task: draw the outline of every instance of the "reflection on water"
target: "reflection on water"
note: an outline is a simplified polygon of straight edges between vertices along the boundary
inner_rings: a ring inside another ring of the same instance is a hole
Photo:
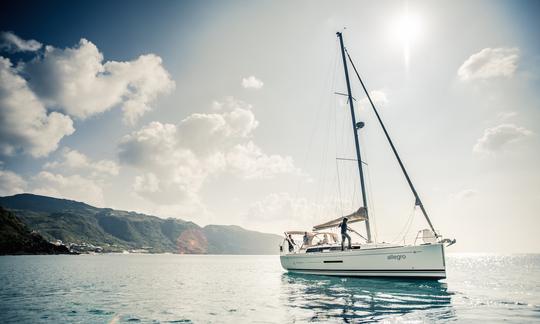
[[[284,273],[281,278],[282,288],[282,301],[291,312],[292,317],[304,319],[308,312],[312,321],[341,320],[345,322],[365,322],[376,321],[406,315],[414,315],[414,311],[421,311],[420,318],[424,320],[447,320],[455,317],[451,304],[452,293],[448,292],[446,284],[435,281],[411,280],[393,280],[354,278],[344,278],[288,273]]]

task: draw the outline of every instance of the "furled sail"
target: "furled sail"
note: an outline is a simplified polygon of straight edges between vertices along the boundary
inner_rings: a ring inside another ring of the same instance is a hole
[[[339,225],[342,222],[345,217],[348,219],[348,223],[352,223],[366,220],[367,218],[367,211],[365,207],[360,207],[357,211],[349,215],[343,216],[338,218],[322,224],[316,225],[313,228],[314,231],[335,227]]]

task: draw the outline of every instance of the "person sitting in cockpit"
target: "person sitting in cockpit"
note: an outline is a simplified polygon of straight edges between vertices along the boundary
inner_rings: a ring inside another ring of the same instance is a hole
[[[327,233],[326,235],[325,233],[323,239],[322,244],[329,244],[329,241]]]

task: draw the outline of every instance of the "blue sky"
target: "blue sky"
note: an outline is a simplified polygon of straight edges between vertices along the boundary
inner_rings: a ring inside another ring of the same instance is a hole
[[[25,191],[75,199],[98,205],[192,220],[199,223],[237,224],[252,229],[278,233],[287,229],[301,229],[355,209],[360,204],[355,166],[336,162],[334,158],[354,155],[344,99],[332,93],[345,90],[335,32],[346,26],[345,41],[382,114],[436,227],[445,235],[458,238],[457,251],[539,252],[537,211],[540,206],[539,141],[540,4],[533,1],[463,1],[295,2],[191,1],[127,1],[79,3],[61,2],[47,3],[19,2],[5,6],[1,13],[3,85],[0,100],[1,141],[1,196]],[[415,203],[357,84],[353,85],[360,117],[367,125],[361,137],[368,164],[370,209],[376,223],[378,240],[400,240]],[[409,237],[426,226],[419,214],[414,214]]]

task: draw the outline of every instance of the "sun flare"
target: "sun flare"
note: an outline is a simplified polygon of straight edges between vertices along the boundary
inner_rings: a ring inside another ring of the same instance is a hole
[[[420,37],[422,33],[422,21],[418,15],[411,13],[407,10],[399,16],[394,19],[392,24],[392,28],[393,39],[398,41],[403,48],[404,63],[407,71],[409,67],[410,57],[411,48],[415,42],[417,42]]]

